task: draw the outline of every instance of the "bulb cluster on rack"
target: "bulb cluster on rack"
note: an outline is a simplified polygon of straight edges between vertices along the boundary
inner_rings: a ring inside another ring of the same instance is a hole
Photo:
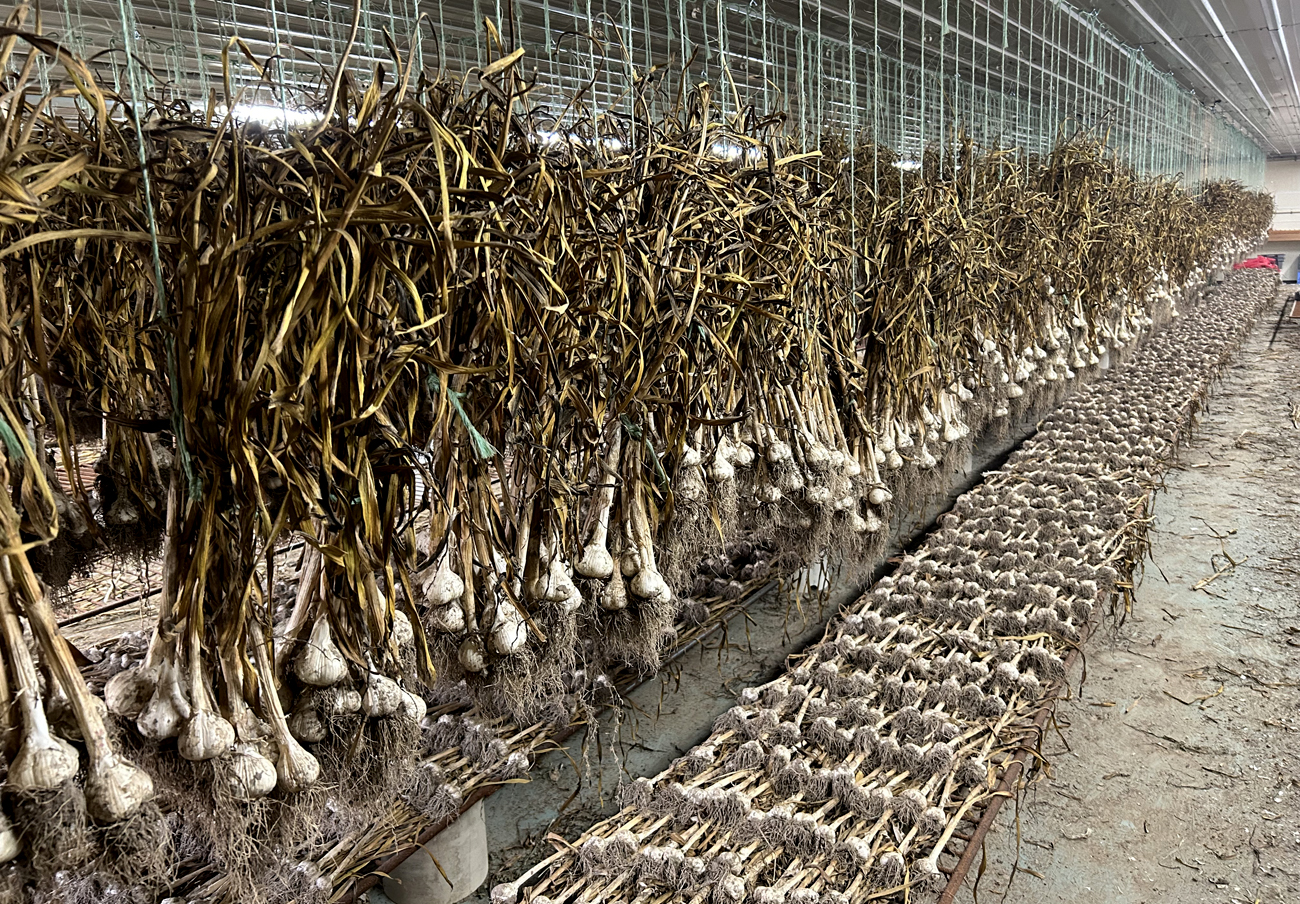
[[[1128,365],[1085,389],[1049,418],[1001,470],[963,497],[922,545],[833,622],[825,638],[781,678],[742,692],[737,705],[718,719],[711,737],[654,778],[639,778],[625,786],[622,810],[516,880],[493,889],[493,904],[515,904],[523,887],[529,902],[609,900],[672,892],[691,902],[814,904],[855,900],[871,892],[935,889],[944,881],[939,860],[964,814],[990,792],[1004,748],[1064,674],[1063,652],[1082,640],[1102,604],[1119,591],[1140,560],[1156,475],[1170,464],[1191,417],[1275,286],[1275,278],[1241,272],[1137,351]],[[1061,445],[1066,438],[1088,438],[1088,456]]]

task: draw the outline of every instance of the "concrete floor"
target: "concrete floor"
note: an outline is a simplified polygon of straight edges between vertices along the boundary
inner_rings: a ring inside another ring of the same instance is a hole
[[[1086,681],[1056,712],[1061,734],[1049,734],[1043,748],[1051,769],[1022,790],[1018,806],[1008,803],[985,844],[986,870],[977,883],[979,860],[957,901],[1014,904],[1138,904],[1142,902],[1278,904],[1300,900],[1300,576],[1300,323],[1285,327],[1271,350],[1268,346],[1277,311],[1263,317],[1211,402],[1194,439],[1155,505],[1152,557],[1128,619],[1099,631],[1088,646]]]

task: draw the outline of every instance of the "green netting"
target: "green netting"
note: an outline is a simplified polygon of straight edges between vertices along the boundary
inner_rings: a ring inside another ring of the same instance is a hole
[[[385,33],[400,53],[414,55],[421,67],[462,73],[484,63],[488,20],[498,23],[507,45],[524,47],[537,77],[536,97],[560,110],[579,91],[587,109],[615,120],[632,116],[631,83],[650,76],[672,93],[684,79],[716,83],[726,109],[752,104],[761,111],[783,110],[807,139],[828,127],[866,133],[914,161],[924,148],[965,133],[977,140],[1045,152],[1061,134],[1083,129],[1106,133],[1113,147],[1144,174],[1182,175],[1189,184],[1232,177],[1256,187],[1262,184],[1264,154],[1256,143],[1223,115],[1204,106],[1136,49],[1123,45],[1091,14],[1056,0],[858,0],[818,3],[807,0],[660,0],[642,5],[623,0],[368,0],[357,5],[357,39],[348,63],[363,78],[395,70]],[[79,53],[128,48],[139,65],[139,90],[199,107],[222,90],[222,52],[236,34],[248,50],[229,53],[230,76],[242,110],[269,121],[307,122],[327,72],[337,65],[353,24],[354,6],[338,0],[140,0],[129,5],[126,28],[113,0],[59,0],[44,25]],[[124,67],[128,58],[120,53],[101,56],[101,66]],[[113,73],[116,85],[131,87],[123,73]]]

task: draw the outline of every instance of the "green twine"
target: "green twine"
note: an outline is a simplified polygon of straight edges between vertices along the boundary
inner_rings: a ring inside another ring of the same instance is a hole
[[[16,434],[4,418],[0,418],[0,437],[6,447],[11,458],[17,461],[23,461],[25,458],[25,451],[23,445]]]
[[[481,433],[469,418],[462,404],[463,394],[448,387],[445,391],[451,405],[468,432],[476,455],[479,459],[486,460],[497,457],[500,453]],[[440,394],[444,391],[437,373],[430,373],[427,383],[431,393]]]

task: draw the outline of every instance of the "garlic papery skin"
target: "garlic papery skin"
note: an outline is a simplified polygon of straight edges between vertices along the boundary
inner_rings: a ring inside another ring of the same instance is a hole
[[[832,494],[830,489],[822,486],[809,486],[805,493],[805,498],[808,503],[813,505],[822,506],[829,504],[831,502]]]
[[[147,666],[142,663],[122,671],[110,678],[104,688],[104,698],[109,712],[122,718],[133,720],[139,717],[153,695],[158,680],[159,670],[158,666]]]
[[[640,558],[637,552],[630,550],[624,552],[620,558],[620,570],[624,578],[630,578],[637,574],[641,568]]]
[[[138,811],[141,806],[153,798],[154,792],[153,782],[148,774],[127,760],[114,754],[100,757],[88,771],[85,792],[88,813],[96,821],[102,823],[115,823],[126,819]]]
[[[732,452],[731,461],[734,466],[743,468],[751,466],[755,459],[755,454],[752,448],[747,444],[743,442],[737,442],[732,447]]]
[[[296,739],[304,743],[317,743],[325,739],[327,732],[326,725],[312,706],[308,705],[295,711],[288,720],[289,730]]]
[[[177,740],[178,751],[183,758],[194,762],[205,761],[226,753],[234,745],[236,738],[235,729],[231,723],[215,712],[201,709],[194,713],[181,732]]]
[[[831,465],[831,453],[823,444],[814,438],[809,437],[805,459],[806,465],[811,469],[819,471],[827,470]]]
[[[361,709],[368,718],[379,718],[391,715],[396,712],[401,703],[402,690],[395,681],[377,672],[371,671],[365,692],[362,694]]]
[[[603,542],[598,543],[593,540],[584,549],[580,557],[575,564],[574,569],[576,573],[586,578],[604,580],[609,578],[613,573],[613,558]]]
[[[527,642],[527,628],[524,618],[515,605],[502,594],[498,594],[498,598],[495,605],[493,622],[488,638],[488,647],[493,653],[503,656],[512,654],[522,649]]]
[[[699,466],[702,462],[702,457],[699,451],[693,446],[686,444],[683,449],[682,455],[680,461],[680,466],[684,468],[689,468]]]
[[[177,667],[167,659],[160,666],[158,681],[153,694],[135,722],[142,736],[151,740],[160,741],[177,737],[191,713],[189,703],[182,697]]]
[[[671,591],[666,582],[655,566],[652,557],[642,556],[650,564],[637,573],[631,582],[631,590],[637,596],[652,602],[659,603],[667,602],[671,597]]]
[[[575,586],[571,596],[564,600],[560,601],[560,608],[566,614],[570,614],[577,611],[582,605],[584,601],[582,594]]]
[[[4,814],[0,811],[0,864],[6,863],[16,859],[21,852],[21,845],[17,834],[12,825]]]
[[[227,775],[227,787],[232,797],[242,801],[250,801],[266,797],[274,790],[277,780],[275,765],[250,744],[236,744],[229,761],[229,771]]]
[[[295,673],[303,683],[316,687],[328,687],[336,684],[344,678],[347,672],[347,662],[332,639],[328,618],[322,614],[317,617],[306,645],[295,661]]]
[[[917,463],[920,468],[927,470],[934,468],[938,462],[930,452],[927,445],[923,443],[920,448],[917,457]]]
[[[727,458],[723,456],[719,446],[719,454],[714,457],[708,469],[708,477],[715,483],[719,484],[732,482],[735,478],[735,468]]]

